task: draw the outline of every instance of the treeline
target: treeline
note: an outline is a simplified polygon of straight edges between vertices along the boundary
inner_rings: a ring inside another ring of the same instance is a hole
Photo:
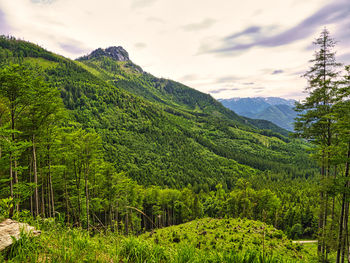
[[[327,262],[328,254],[333,250],[337,250],[337,262],[344,262],[345,258],[349,258],[349,233],[348,229],[349,207],[349,174],[350,152],[350,65],[342,69],[342,64],[336,62],[334,48],[336,43],[330,36],[328,30],[324,29],[319,37],[314,43],[318,49],[311,61],[312,65],[304,76],[308,81],[307,91],[308,95],[306,99],[297,105],[296,109],[300,112],[295,127],[298,136],[305,138],[314,145],[313,156],[320,166],[321,174],[321,180],[319,192],[320,196],[319,200],[320,204],[318,226],[318,254],[321,262]]]

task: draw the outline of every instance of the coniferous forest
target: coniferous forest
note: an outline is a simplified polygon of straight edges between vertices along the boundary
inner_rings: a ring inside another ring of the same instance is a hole
[[[306,99],[297,103],[295,109],[299,114],[295,121],[295,133],[290,133],[268,121],[251,119],[237,115],[210,96],[172,80],[155,77],[130,60],[126,51],[120,47],[111,47],[107,50],[99,49],[74,61],[48,51],[32,43],[5,36],[0,36],[0,221],[7,218],[29,223],[42,230],[40,237],[22,236],[11,248],[1,252],[0,259],[11,262],[346,262],[349,257],[349,229],[350,93],[350,67],[336,62],[336,42],[325,28],[314,42],[316,50],[310,61],[310,69],[302,76],[307,79]],[[291,241],[301,239],[319,242],[306,244]]]

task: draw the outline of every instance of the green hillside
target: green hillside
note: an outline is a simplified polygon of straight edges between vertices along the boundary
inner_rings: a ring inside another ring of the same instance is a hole
[[[75,62],[58,56],[30,43],[2,37],[0,42],[2,62],[17,57],[22,60],[42,67],[51,85],[59,88],[65,106],[77,122],[84,128],[92,128],[102,135],[105,158],[114,164],[118,171],[122,171],[141,184],[150,185],[154,184],[179,188],[194,183],[200,188],[214,188],[219,181],[231,189],[237,177],[254,175],[256,170],[269,170],[286,173],[293,177],[313,174],[302,142],[284,137],[276,133],[258,130],[245,120],[226,108],[209,96],[172,81],[156,78],[142,71],[130,61],[115,61],[111,58],[105,57]]]
[[[309,261],[315,256],[313,251],[304,249],[302,245],[297,244],[293,244],[291,240],[287,239],[283,232],[261,222],[257,221],[242,219],[222,219],[205,218],[178,225],[156,230],[142,235],[140,239],[149,240],[164,247],[175,249],[179,247],[197,248],[197,251],[201,250],[211,254],[217,253],[223,255],[232,251],[264,251],[269,255],[274,255],[277,260],[280,256],[280,259],[305,262]]]
[[[84,68],[93,74],[103,79],[117,87],[121,87],[126,90],[135,95],[162,106],[169,106],[185,112],[208,114],[231,121],[233,121],[233,125],[248,129],[267,129],[280,134],[287,136],[289,132],[267,121],[263,122],[259,120],[251,119],[237,115],[233,111],[229,110],[216,100],[209,95],[203,93],[177,82],[167,79],[157,78],[150,74],[143,71],[142,68],[136,65],[130,60],[128,56],[122,61],[112,57],[110,53],[105,53],[100,49],[94,51],[89,55],[76,59]]]
[[[163,106],[168,106],[185,111],[206,114],[228,119],[234,121],[242,126],[250,126],[244,123],[244,119],[233,112],[227,109],[209,95],[200,92],[175,81],[157,78],[148,73],[142,71],[142,69],[129,60],[125,61],[120,61],[103,53],[98,55],[83,57],[77,60],[83,63],[83,67],[92,73],[102,78],[117,87],[121,87],[131,93]],[[94,50],[92,54],[97,53]]]
[[[6,260],[6,262],[130,262],[134,263],[151,262],[177,262],[181,263],[190,262],[226,262],[230,263],[261,262],[281,263],[288,262],[317,262],[315,257],[316,245],[311,246],[295,244],[284,236],[283,232],[261,222],[242,219],[219,219],[205,218],[176,226],[169,227],[146,233],[138,237],[126,237],[116,233],[96,234],[92,236],[82,229],[73,229],[64,227],[58,223],[51,220],[33,222],[43,233],[38,237],[32,237],[25,235],[15,243],[12,249],[0,254],[0,260]]]

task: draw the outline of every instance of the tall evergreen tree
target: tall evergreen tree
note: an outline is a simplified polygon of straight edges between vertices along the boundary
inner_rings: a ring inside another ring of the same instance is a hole
[[[331,162],[330,164],[331,156],[330,148],[332,144],[334,124],[330,115],[332,111],[332,106],[336,99],[338,83],[339,68],[341,64],[336,62],[334,49],[336,42],[331,38],[328,30],[324,29],[314,43],[318,49],[314,54],[314,58],[309,62],[314,63],[304,75],[308,82],[306,90],[308,97],[302,102],[296,105],[296,109],[300,114],[295,123],[295,130],[299,136],[308,139],[316,146],[315,157],[320,161],[323,184],[320,194],[319,235],[318,253],[321,261],[325,261],[327,257],[326,231],[328,211],[327,177],[330,177]]]

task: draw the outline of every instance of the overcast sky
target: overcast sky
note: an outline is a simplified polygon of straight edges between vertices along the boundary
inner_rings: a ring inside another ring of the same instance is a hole
[[[299,99],[305,97],[304,90],[306,83],[300,75],[307,70],[314,51],[312,42],[326,26],[339,43],[336,48],[338,60],[346,64],[350,64],[350,0],[204,0],[45,0],[0,0],[0,34],[10,35],[33,42],[49,50],[73,59],[90,52],[98,47],[123,46],[129,53],[131,60],[155,76],[173,79],[218,98],[269,96],[276,96]]]

